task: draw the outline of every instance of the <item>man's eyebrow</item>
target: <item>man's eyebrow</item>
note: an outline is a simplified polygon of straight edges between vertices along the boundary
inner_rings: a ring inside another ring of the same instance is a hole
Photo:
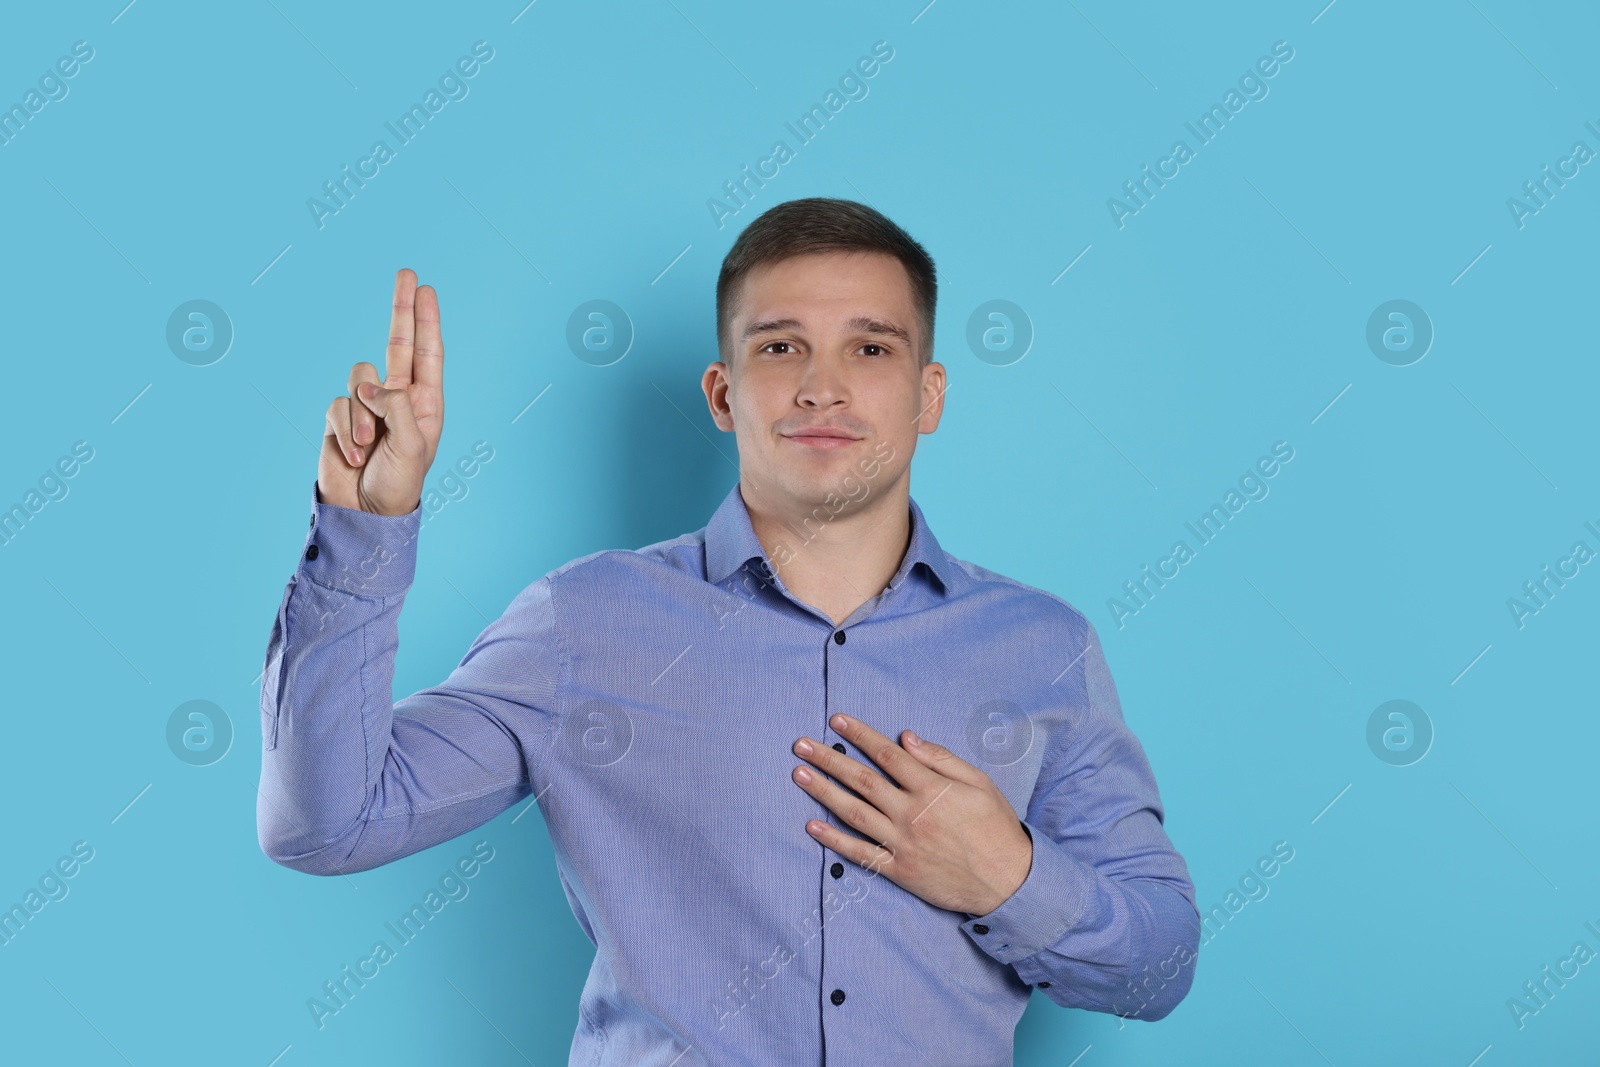
[[[801,324],[798,320],[791,318],[771,319],[751,322],[742,333],[741,340],[745,340],[760,334],[800,328]]]
[[[900,339],[908,348],[912,347],[912,340],[908,332],[900,326],[892,322],[865,317],[857,317],[850,320],[847,325],[854,329],[864,332],[891,336]]]
[[[894,323],[865,316],[858,316],[845,323],[850,328],[858,331],[895,337],[903,342],[909,349],[913,343],[909,334],[905,329]],[[791,318],[752,321],[743,332],[741,341],[761,334],[803,328],[798,320]]]

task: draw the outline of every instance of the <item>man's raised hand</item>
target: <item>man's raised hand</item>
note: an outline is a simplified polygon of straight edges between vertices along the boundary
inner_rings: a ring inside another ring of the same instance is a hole
[[[396,275],[386,363],[387,376],[381,383],[373,363],[357,362],[350,371],[346,395],[334,399],[327,409],[325,434],[319,462],[318,491],[321,502],[391,516],[408,514],[419,505],[425,477],[435,456],[442,431],[443,409],[442,380],[443,350],[437,294],[431,286],[418,286],[416,273],[404,267]]]

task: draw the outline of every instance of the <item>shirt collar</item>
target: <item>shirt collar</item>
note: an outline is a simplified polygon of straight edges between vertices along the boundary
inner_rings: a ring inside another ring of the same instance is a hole
[[[717,584],[751,560],[757,560],[757,571],[769,568],[767,557],[755,533],[739,484],[735,483],[708,522],[704,532],[706,580]],[[919,561],[933,575],[941,589],[948,590],[953,576],[953,564],[939,544],[916,501],[908,496],[911,521],[910,542],[896,574],[888,584],[896,587]]]

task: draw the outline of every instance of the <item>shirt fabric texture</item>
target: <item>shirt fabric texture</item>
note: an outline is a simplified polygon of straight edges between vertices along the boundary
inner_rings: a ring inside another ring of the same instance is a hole
[[[596,953],[581,994],[571,1065],[773,1065],[982,1067],[1012,1063],[1013,1033],[1035,987],[1058,1005],[1148,1020],[1161,1019],[1189,992],[1201,928],[1187,867],[1165,833],[1163,808],[1146,755],[1124,718],[1095,627],[1063,599],[944,553],[913,498],[910,543],[891,583],[839,625],[787,592],[756,537],[737,482],[701,530],[634,550],[608,549],[571,560],[523,588],[439,685],[393,700],[398,615],[415,573],[421,511],[386,517],[321,502],[313,483],[311,530],[270,632],[260,702],[263,748],[257,815],[260,847],[276,863],[317,876],[365,871],[467,833],[532,795],[545,819],[566,899]],[[803,734],[877,767],[828,724],[841,711],[895,740],[908,728],[987,772],[1032,836],[1032,868],[1013,895],[985,916],[941,909],[823,846],[803,829],[812,818],[861,836],[792,781],[793,742]]]

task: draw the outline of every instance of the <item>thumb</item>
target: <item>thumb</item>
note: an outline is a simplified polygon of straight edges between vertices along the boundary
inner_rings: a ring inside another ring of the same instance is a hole
[[[385,389],[372,382],[362,382],[358,389],[358,396],[362,404],[382,420],[388,444],[400,454],[410,457],[422,456],[425,451],[425,443],[413,413],[409,394],[405,388]]]

